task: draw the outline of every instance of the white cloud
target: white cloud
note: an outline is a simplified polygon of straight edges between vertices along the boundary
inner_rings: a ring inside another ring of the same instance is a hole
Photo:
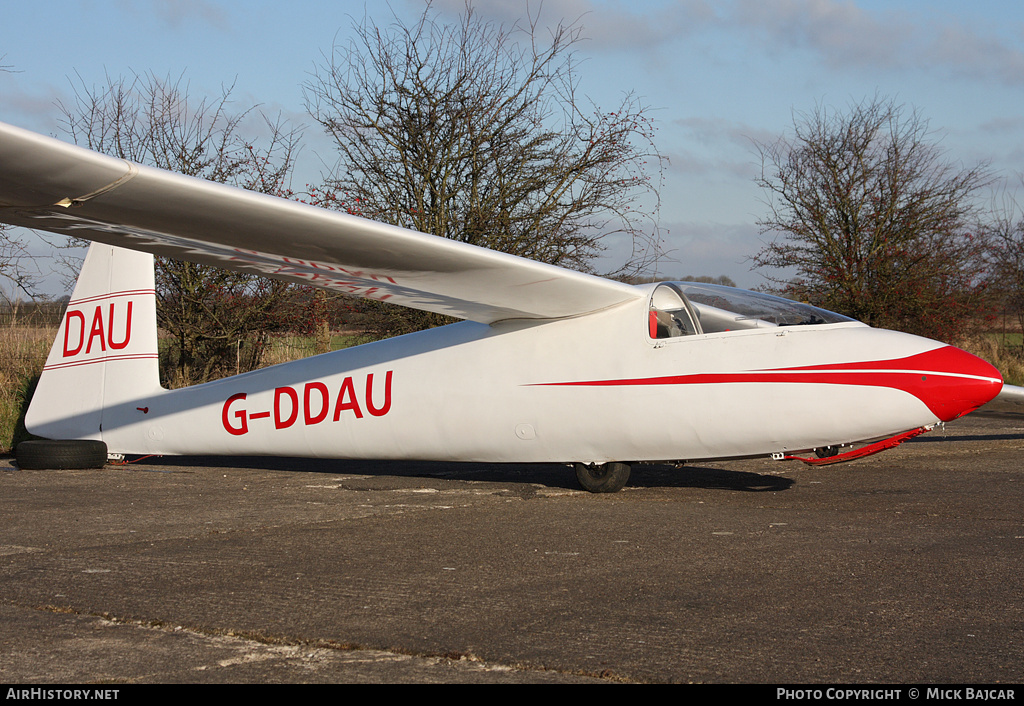
[[[671,43],[711,33],[723,33],[722,47],[738,41],[745,46],[753,44],[771,57],[794,51],[810,51],[827,69],[940,70],[950,75],[989,78],[1011,85],[1024,84],[1024,23],[986,23],[976,5],[966,5],[959,15],[942,14],[925,3],[881,8],[849,0],[736,0],[711,3],[704,0],[652,4],[591,0],[549,0],[540,5],[543,23],[552,24],[560,19],[582,23],[590,52],[628,51],[654,54]],[[491,19],[509,24],[523,18],[525,5],[515,0],[483,3],[476,10]],[[436,5],[453,14],[464,8],[464,0],[445,0]]]
[[[922,68],[931,65],[944,67],[955,75],[969,77],[991,77],[1010,85],[1024,85],[1024,50],[1021,45],[1011,46],[992,34],[984,35],[979,30],[959,25],[937,26],[919,56]]]
[[[893,63],[908,34],[905,22],[891,13],[885,19],[873,16],[853,3],[833,0],[785,0],[773,3],[766,3],[755,0],[737,0],[721,19],[723,23],[751,33],[770,51],[795,48],[812,50],[830,67],[868,64],[885,65]]]
[[[1009,84],[1024,84],[1024,32],[1001,33],[975,19],[968,4],[963,16],[945,16],[928,10],[926,5],[909,8],[870,11],[855,2],[836,0],[781,0],[772,4],[754,0],[737,0],[722,11],[719,18],[720,24],[749,33],[771,51],[802,49],[812,51],[830,68],[870,67],[887,70],[913,69],[935,71],[962,77],[988,78]]]
[[[226,30],[230,27],[226,11],[214,2],[207,0],[121,0],[120,4],[124,10],[144,16],[151,16],[157,18],[168,27],[176,29],[198,20],[218,30]]]
[[[523,27],[530,17],[537,18],[540,27],[551,27],[560,23],[583,26],[583,37],[587,43],[585,49],[591,51],[650,50],[686,35],[715,18],[715,12],[706,0],[685,0],[660,4],[628,2],[621,0],[546,0],[542,2],[524,3],[519,0],[493,0],[475,3],[475,12],[486,19],[509,26],[518,23]],[[461,13],[465,7],[465,0],[441,0],[434,3],[434,7],[450,17]],[[406,3],[412,7],[420,3]]]
[[[670,254],[673,261],[663,263],[658,274],[665,277],[728,275],[741,287],[750,288],[764,283],[764,277],[751,269],[752,263],[751,259],[763,246],[763,239],[757,226],[751,223],[730,224],[707,222],[677,222],[664,225],[670,233],[667,246],[674,251]]]

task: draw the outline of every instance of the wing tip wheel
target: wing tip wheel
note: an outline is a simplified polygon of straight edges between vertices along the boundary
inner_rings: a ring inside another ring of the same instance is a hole
[[[102,468],[107,460],[107,447],[104,442],[96,440],[31,440],[19,443],[16,448],[15,455],[18,467],[25,470],[60,470]]]
[[[614,462],[603,464],[593,464],[575,463],[575,469],[577,480],[584,489],[592,493],[610,493],[617,492],[625,486],[629,478],[631,469],[630,464]]]

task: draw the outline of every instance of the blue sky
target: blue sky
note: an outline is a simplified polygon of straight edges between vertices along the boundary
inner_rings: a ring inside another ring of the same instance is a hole
[[[660,151],[671,160],[662,192],[661,224],[674,261],[663,263],[659,275],[725,274],[748,288],[764,282],[748,261],[767,236],[759,234],[756,221],[765,211],[753,179],[759,168],[753,142],[773,140],[791,128],[794,112],[813,110],[816,105],[842,108],[878,93],[918,110],[929,122],[948,159],[970,165],[984,160],[1013,187],[1024,172],[1024,4],[1017,0],[879,2],[872,0],[679,0],[675,1],[549,0],[529,4],[547,24],[563,19],[581,23],[586,40],[579,45],[581,90],[600,106],[613,107],[626,92],[635,92],[654,110]],[[385,24],[392,13],[411,20],[422,11],[423,1],[362,2],[297,0],[288,3],[226,0],[82,0],[4,3],[0,28],[0,64],[12,70],[0,73],[0,120],[60,137],[58,101],[71,102],[77,77],[90,86],[134,72],[186,77],[193,95],[218,95],[223,84],[234,84],[239,107],[254,103],[307,128],[296,186],[317,180],[324,161],[333,162],[330,149],[305,111],[302,86],[334,43],[346,41],[353,19],[367,14]],[[524,19],[528,3],[510,0],[478,1],[474,7],[483,17],[508,24]],[[464,0],[437,0],[434,8],[452,18],[464,7]]]

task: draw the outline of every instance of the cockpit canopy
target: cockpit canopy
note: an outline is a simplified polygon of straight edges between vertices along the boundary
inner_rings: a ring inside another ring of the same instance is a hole
[[[699,333],[712,333],[755,328],[801,325],[828,324],[852,322],[850,318],[806,304],[771,295],[717,285],[687,282],[667,282],[659,285],[652,296],[649,318],[650,334],[652,338],[668,338]]]

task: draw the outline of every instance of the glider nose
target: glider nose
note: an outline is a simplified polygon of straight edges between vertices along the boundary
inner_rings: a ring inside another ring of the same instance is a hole
[[[967,352],[952,346],[944,346],[925,355],[927,359],[918,371],[920,375],[920,397],[941,421],[947,422],[974,411],[997,396],[1004,383],[998,370],[987,362]]]

